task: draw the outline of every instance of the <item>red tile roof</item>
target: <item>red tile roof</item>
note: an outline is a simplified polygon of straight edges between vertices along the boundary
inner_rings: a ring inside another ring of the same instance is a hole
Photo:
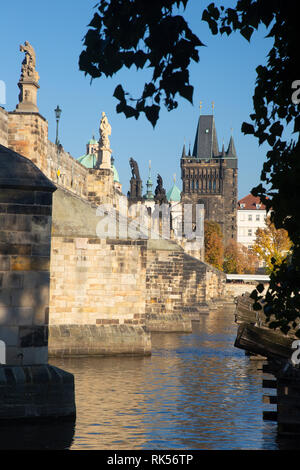
[[[261,202],[259,197],[255,197],[251,194],[248,195],[238,201],[238,210],[266,210],[266,206],[263,204]],[[256,207],[259,203],[260,207]],[[242,207],[240,206],[244,204],[244,206]]]

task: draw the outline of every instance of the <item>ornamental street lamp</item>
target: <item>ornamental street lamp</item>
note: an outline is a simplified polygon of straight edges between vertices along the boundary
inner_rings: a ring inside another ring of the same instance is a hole
[[[57,127],[56,125],[56,142],[55,140],[56,145],[59,145],[58,133],[58,129],[59,121],[61,114],[62,110],[60,109],[58,105],[57,104],[57,108],[53,111],[55,112]]]

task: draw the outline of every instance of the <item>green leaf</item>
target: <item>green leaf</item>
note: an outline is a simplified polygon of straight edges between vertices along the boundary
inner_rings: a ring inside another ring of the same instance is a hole
[[[245,122],[243,122],[241,129],[241,131],[245,134],[254,134],[254,126]]]
[[[156,105],[152,105],[151,107],[145,107],[145,111],[144,111],[147,118],[151,123],[153,126],[154,128],[155,126],[159,116],[160,107]]]
[[[264,285],[263,284],[259,284],[256,288],[259,293],[262,293],[264,290]]]
[[[188,85],[186,86],[185,86],[179,90],[180,95],[182,96],[192,103],[193,103],[193,90],[194,90],[193,86],[189,85]]]
[[[119,100],[120,101],[124,100],[125,96],[125,93],[121,85],[120,84],[115,88],[113,96]]]

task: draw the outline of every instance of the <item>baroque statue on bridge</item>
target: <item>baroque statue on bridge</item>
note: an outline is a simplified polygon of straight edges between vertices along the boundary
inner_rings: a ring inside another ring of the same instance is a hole
[[[140,177],[138,165],[136,161],[131,157],[129,161],[132,173],[132,177],[136,179],[136,180],[140,180]]]
[[[34,50],[30,43],[26,40],[24,45],[20,45],[20,51],[25,53],[25,57],[22,63],[21,74],[21,80],[26,80],[30,79],[38,83],[39,77],[38,73],[35,68],[36,66],[36,55]]]
[[[100,147],[102,147],[106,149],[110,149],[110,146],[109,137],[111,134],[111,127],[109,123],[106,115],[104,111],[102,112],[102,116],[100,124]]]
[[[169,202],[167,200],[165,188],[164,190],[163,186],[163,182],[162,178],[158,173],[157,180],[157,185],[155,191],[155,198],[154,196],[155,201],[159,203],[160,204]]]

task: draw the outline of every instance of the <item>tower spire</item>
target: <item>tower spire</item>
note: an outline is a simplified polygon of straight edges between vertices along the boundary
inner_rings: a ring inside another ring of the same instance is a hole
[[[231,133],[231,135],[228,148],[226,154],[228,157],[232,157],[237,158],[237,155],[234,142],[233,136]],[[232,132],[232,127],[231,130]]]
[[[152,190],[153,185],[151,177],[151,160],[149,160],[149,173],[148,178],[146,183],[147,191],[145,196],[143,197],[148,200],[154,199],[154,196]]]

